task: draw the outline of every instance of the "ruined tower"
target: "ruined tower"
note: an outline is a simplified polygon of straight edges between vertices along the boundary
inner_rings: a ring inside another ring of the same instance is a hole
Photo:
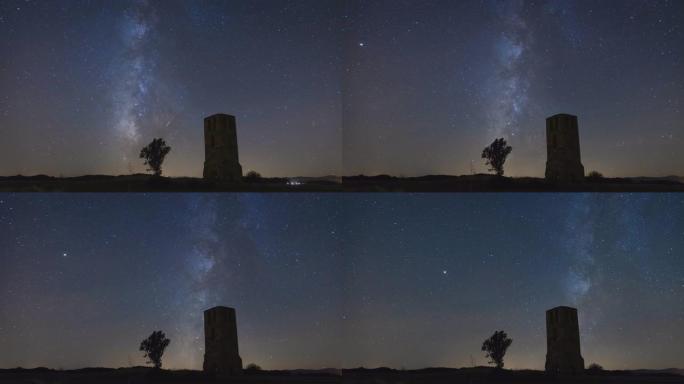
[[[236,317],[235,309],[222,306],[217,306],[204,311],[205,350],[203,368],[205,372],[216,374],[218,376],[230,376],[242,373],[242,361],[239,355],[237,334]]]
[[[242,169],[238,159],[237,137],[236,130],[236,121],[234,116],[225,114],[215,114],[204,119],[205,157],[203,176],[205,179],[209,179],[225,181],[240,181],[242,176]]]
[[[584,176],[584,168],[581,162],[577,116],[566,114],[557,114],[546,119],[547,159],[545,176],[547,180],[558,182],[578,182],[583,180]]]
[[[547,351],[545,367],[547,372],[560,373],[581,373],[584,369],[584,361],[580,352],[580,342],[577,309],[564,306],[559,306],[546,311],[547,345]]]

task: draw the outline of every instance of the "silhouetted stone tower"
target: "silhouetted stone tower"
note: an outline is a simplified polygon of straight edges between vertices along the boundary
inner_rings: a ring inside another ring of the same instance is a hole
[[[580,352],[580,342],[577,309],[564,306],[559,306],[546,311],[547,343],[547,351],[545,367],[547,372],[562,373],[581,373],[584,369],[584,361]]]
[[[216,374],[218,376],[228,376],[237,375],[242,373],[242,361],[239,355],[238,348],[237,330],[236,321],[236,314],[233,308],[221,306],[217,306],[204,311],[205,350],[203,368],[205,372]]]
[[[239,163],[238,156],[236,125],[235,116],[224,114],[215,114],[204,119],[205,157],[203,176],[206,179],[210,179],[226,181],[240,181],[242,176],[242,168]]]
[[[562,182],[575,182],[582,181],[584,177],[584,168],[581,162],[577,116],[566,114],[557,114],[546,119],[547,155],[547,159],[545,176],[547,180]]]

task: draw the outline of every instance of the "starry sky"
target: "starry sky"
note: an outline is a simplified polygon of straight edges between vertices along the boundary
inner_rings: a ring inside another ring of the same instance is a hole
[[[237,1],[73,0],[58,1],[5,0],[0,3],[0,174],[120,174],[145,171],[136,154],[154,137],[163,136],[173,148],[164,167],[168,176],[201,176],[203,158],[202,118],[219,111],[237,116],[240,159],[245,171],[256,170],[266,176],[387,173],[392,175],[459,174],[487,171],[479,154],[496,137],[505,137],[514,148],[505,169],[509,176],[543,176],[545,160],[544,118],[560,112],[578,114],[583,162],[587,171],[597,170],[608,176],[623,176],[684,174],[682,99],[684,95],[684,3],[672,0],[616,0],[594,1],[537,0],[430,1],[288,0]]]
[[[114,367],[144,364],[138,343],[154,330],[163,329],[172,341],[163,359],[165,368],[201,368],[203,342],[202,311],[214,305],[229,305],[237,309],[240,352],[245,364],[253,362],[267,369],[377,366],[416,368],[428,366],[460,367],[487,363],[479,346],[495,330],[504,329],[514,340],[505,360],[509,368],[543,368],[545,352],[545,310],[562,304],[578,307],[583,359],[612,369],[682,367],[684,307],[684,197],[677,194],[346,194],[61,194],[43,195],[1,194],[0,207],[0,368],[44,366],[67,369],[88,366]]]
[[[385,1],[353,1],[345,41],[346,55],[343,149],[344,168],[347,173],[387,173],[407,176],[429,174],[464,174],[487,171],[479,154],[495,137],[504,137],[514,149],[505,166],[507,176],[543,176],[546,158],[545,118],[560,112],[578,115],[582,158],[586,171],[597,170],[606,175],[617,176],[684,174],[684,160],[679,149],[684,142],[684,119],[681,111],[684,98],[684,4],[680,1],[644,1],[622,0],[590,1],[543,0],[467,1]]]
[[[0,121],[3,138],[0,145],[0,174],[48,174],[52,175],[121,174],[146,170],[138,156],[141,148],[155,137],[163,137],[172,148],[165,164],[164,173],[171,176],[201,176],[204,158],[203,118],[214,113],[228,113],[237,117],[240,157],[245,173],[252,169],[271,176],[340,173],[341,156],[339,8],[335,2],[304,1],[225,1],[67,0],[63,1],[3,0],[0,4]]]

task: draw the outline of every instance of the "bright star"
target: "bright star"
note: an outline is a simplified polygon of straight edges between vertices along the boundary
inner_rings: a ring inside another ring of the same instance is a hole
[[[361,47],[364,47],[365,45],[365,43],[363,42],[359,42],[359,44],[357,44]]]
[[[447,274],[447,270],[443,270],[442,272],[445,276]]]

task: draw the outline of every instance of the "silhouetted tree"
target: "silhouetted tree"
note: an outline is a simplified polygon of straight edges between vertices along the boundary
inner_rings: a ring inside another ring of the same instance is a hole
[[[257,180],[262,178],[261,174],[255,171],[251,170],[246,174],[245,178],[249,180]]]
[[[593,372],[600,372],[604,370],[604,368],[600,365],[596,363],[591,363],[587,369],[587,370]]]
[[[153,171],[155,176],[160,176],[162,172],[161,167],[165,157],[170,151],[171,147],[166,145],[165,141],[161,138],[155,138],[152,142],[142,149],[139,157],[145,159],[144,165],[149,165],[148,171],[149,170]]]
[[[484,341],[481,350],[486,352],[486,356],[490,359],[489,363],[495,363],[498,368],[503,368],[504,365],[503,358],[506,352],[507,348],[511,345],[512,341],[502,329],[501,331],[497,331],[489,338]]]
[[[155,368],[159,369],[162,365],[161,358],[163,354],[165,349],[170,343],[170,339],[166,338],[165,334],[161,331],[153,331],[153,333],[146,339],[141,342],[139,350],[145,352],[144,357],[148,359],[148,363],[153,364]]]
[[[249,363],[245,369],[247,371],[261,371],[262,369],[260,366],[254,363]]]
[[[593,170],[595,171],[591,171],[587,176],[588,179],[599,180],[597,179],[602,179],[604,176],[600,172]]]
[[[489,146],[484,148],[481,157],[486,160],[486,165],[490,166],[489,171],[495,171],[498,176],[502,176],[504,172],[503,166],[507,157],[512,152],[512,147],[507,145],[506,141],[502,138],[494,140]]]

